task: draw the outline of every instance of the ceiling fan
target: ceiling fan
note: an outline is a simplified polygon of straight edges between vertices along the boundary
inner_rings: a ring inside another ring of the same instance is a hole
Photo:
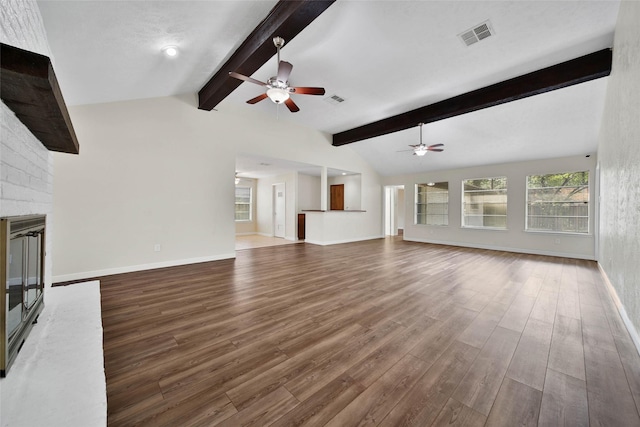
[[[438,147],[444,147],[444,144],[438,143],[440,144],[435,144],[427,146],[423,143],[422,138],[422,129],[423,123],[420,123],[420,143],[416,145],[409,145],[413,150],[401,150],[398,152],[409,151],[414,151],[413,155],[424,156],[428,151],[439,152],[445,151],[444,149]]]
[[[266,92],[246,102],[250,104],[254,104],[267,98],[271,99],[274,103],[279,104],[284,103],[292,113],[298,112],[299,108],[290,97],[291,94],[314,95],[325,95],[325,89],[318,87],[293,87],[289,86],[288,79],[293,67],[291,63],[280,60],[280,48],[284,45],[285,41],[280,37],[274,37],[273,42],[277,49],[277,59],[278,67],[276,76],[270,77],[266,83],[235,72],[228,72],[231,77],[256,84],[267,88]]]

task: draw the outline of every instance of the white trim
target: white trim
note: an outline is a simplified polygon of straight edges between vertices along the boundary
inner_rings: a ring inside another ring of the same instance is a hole
[[[619,298],[617,293],[613,285],[609,279],[605,271],[599,262],[597,262],[598,267],[614,303],[615,304],[624,323],[629,333],[638,353],[640,354],[640,337],[638,334],[638,332],[632,322],[629,318],[623,305]]]
[[[203,257],[168,261],[114,268],[76,273],[55,276],[51,279],[53,283],[80,280],[104,276],[148,270],[169,267],[207,262],[234,258],[236,257],[235,253]]]
[[[256,232],[245,232],[243,233],[237,233],[234,235],[238,236],[242,236],[253,235],[260,234]]]
[[[373,236],[349,239],[330,241],[320,241],[305,239],[304,242],[307,243],[324,246],[331,245],[339,244],[356,242],[369,240],[380,239],[384,238],[383,234],[377,236]]]
[[[250,233],[253,234],[257,234],[261,236],[268,237],[274,237],[273,233],[255,232],[257,233]]]
[[[474,244],[466,244],[466,243],[424,239],[414,238],[409,238],[405,235],[403,240],[422,243],[426,243],[443,245],[463,247],[501,251],[537,255],[571,258],[589,260],[595,260],[594,256],[561,252],[539,250],[496,246],[492,245]]]

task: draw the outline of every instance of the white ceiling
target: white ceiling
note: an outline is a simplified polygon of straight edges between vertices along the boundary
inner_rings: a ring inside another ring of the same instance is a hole
[[[282,49],[282,58],[294,64],[289,83],[298,86],[324,86],[328,92],[324,97],[293,95],[301,111],[293,115],[281,106],[280,120],[290,120],[333,134],[612,46],[619,1],[360,1],[339,0]],[[67,104],[76,105],[197,92],[267,14],[276,1],[77,1],[39,0],[55,63],[56,72]],[[419,141],[419,127],[349,145],[384,176],[431,170],[590,153],[594,153],[607,82],[605,78],[423,126],[425,144],[445,143],[445,151],[420,158],[402,150]],[[252,106],[244,102],[262,92],[260,87],[245,82],[216,108],[223,109],[230,103],[275,117],[277,107],[267,100]],[[496,35],[467,48],[456,35],[489,19]],[[276,70],[275,56],[252,76],[265,82]],[[173,60],[163,56],[160,49],[167,44],[179,45],[180,55]],[[334,106],[323,99],[336,94],[347,100]]]

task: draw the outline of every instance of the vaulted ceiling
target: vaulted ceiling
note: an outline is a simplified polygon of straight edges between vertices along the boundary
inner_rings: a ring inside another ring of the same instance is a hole
[[[244,82],[215,108],[222,109],[231,104],[275,118],[277,107],[279,120],[288,120],[334,134],[440,101],[612,46],[619,1],[337,1],[282,48],[282,58],[294,64],[289,82],[296,86],[323,86],[327,91],[325,96],[292,95],[302,111],[292,114],[267,100],[251,106],[244,102],[263,92],[261,87]],[[198,92],[277,3],[273,1],[77,1],[39,0],[39,4],[53,54],[56,73],[68,105],[77,105]],[[405,150],[419,141],[418,123],[412,128],[334,148],[337,156],[344,149],[354,149],[381,174],[388,175],[524,160],[594,153],[607,83],[607,77],[425,125],[423,129],[425,144],[445,143],[445,152],[418,157]],[[458,35],[487,20],[494,35],[467,47]],[[274,56],[251,76],[264,82],[276,72],[275,47]],[[166,58],[160,50],[166,45],[177,45],[181,51],[176,58]],[[338,104],[327,102],[334,94],[346,100]]]

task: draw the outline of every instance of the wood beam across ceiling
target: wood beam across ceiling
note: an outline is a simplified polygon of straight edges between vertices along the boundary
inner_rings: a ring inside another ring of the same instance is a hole
[[[199,109],[206,110],[211,110],[241,84],[240,80],[229,77],[229,72],[233,71],[250,76],[269,60],[276,52],[272,39],[277,36],[281,37],[289,42],[330,6],[336,1],[334,0],[308,0],[296,1],[280,0],[269,13],[265,19],[255,28],[242,44],[203,87],[199,92]]]
[[[339,146],[415,127],[420,123],[430,123],[475,111],[592,80],[609,75],[611,71],[612,57],[612,49],[604,49],[587,55],[514,78],[460,95],[429,105],[333,135],[332,145]]]

